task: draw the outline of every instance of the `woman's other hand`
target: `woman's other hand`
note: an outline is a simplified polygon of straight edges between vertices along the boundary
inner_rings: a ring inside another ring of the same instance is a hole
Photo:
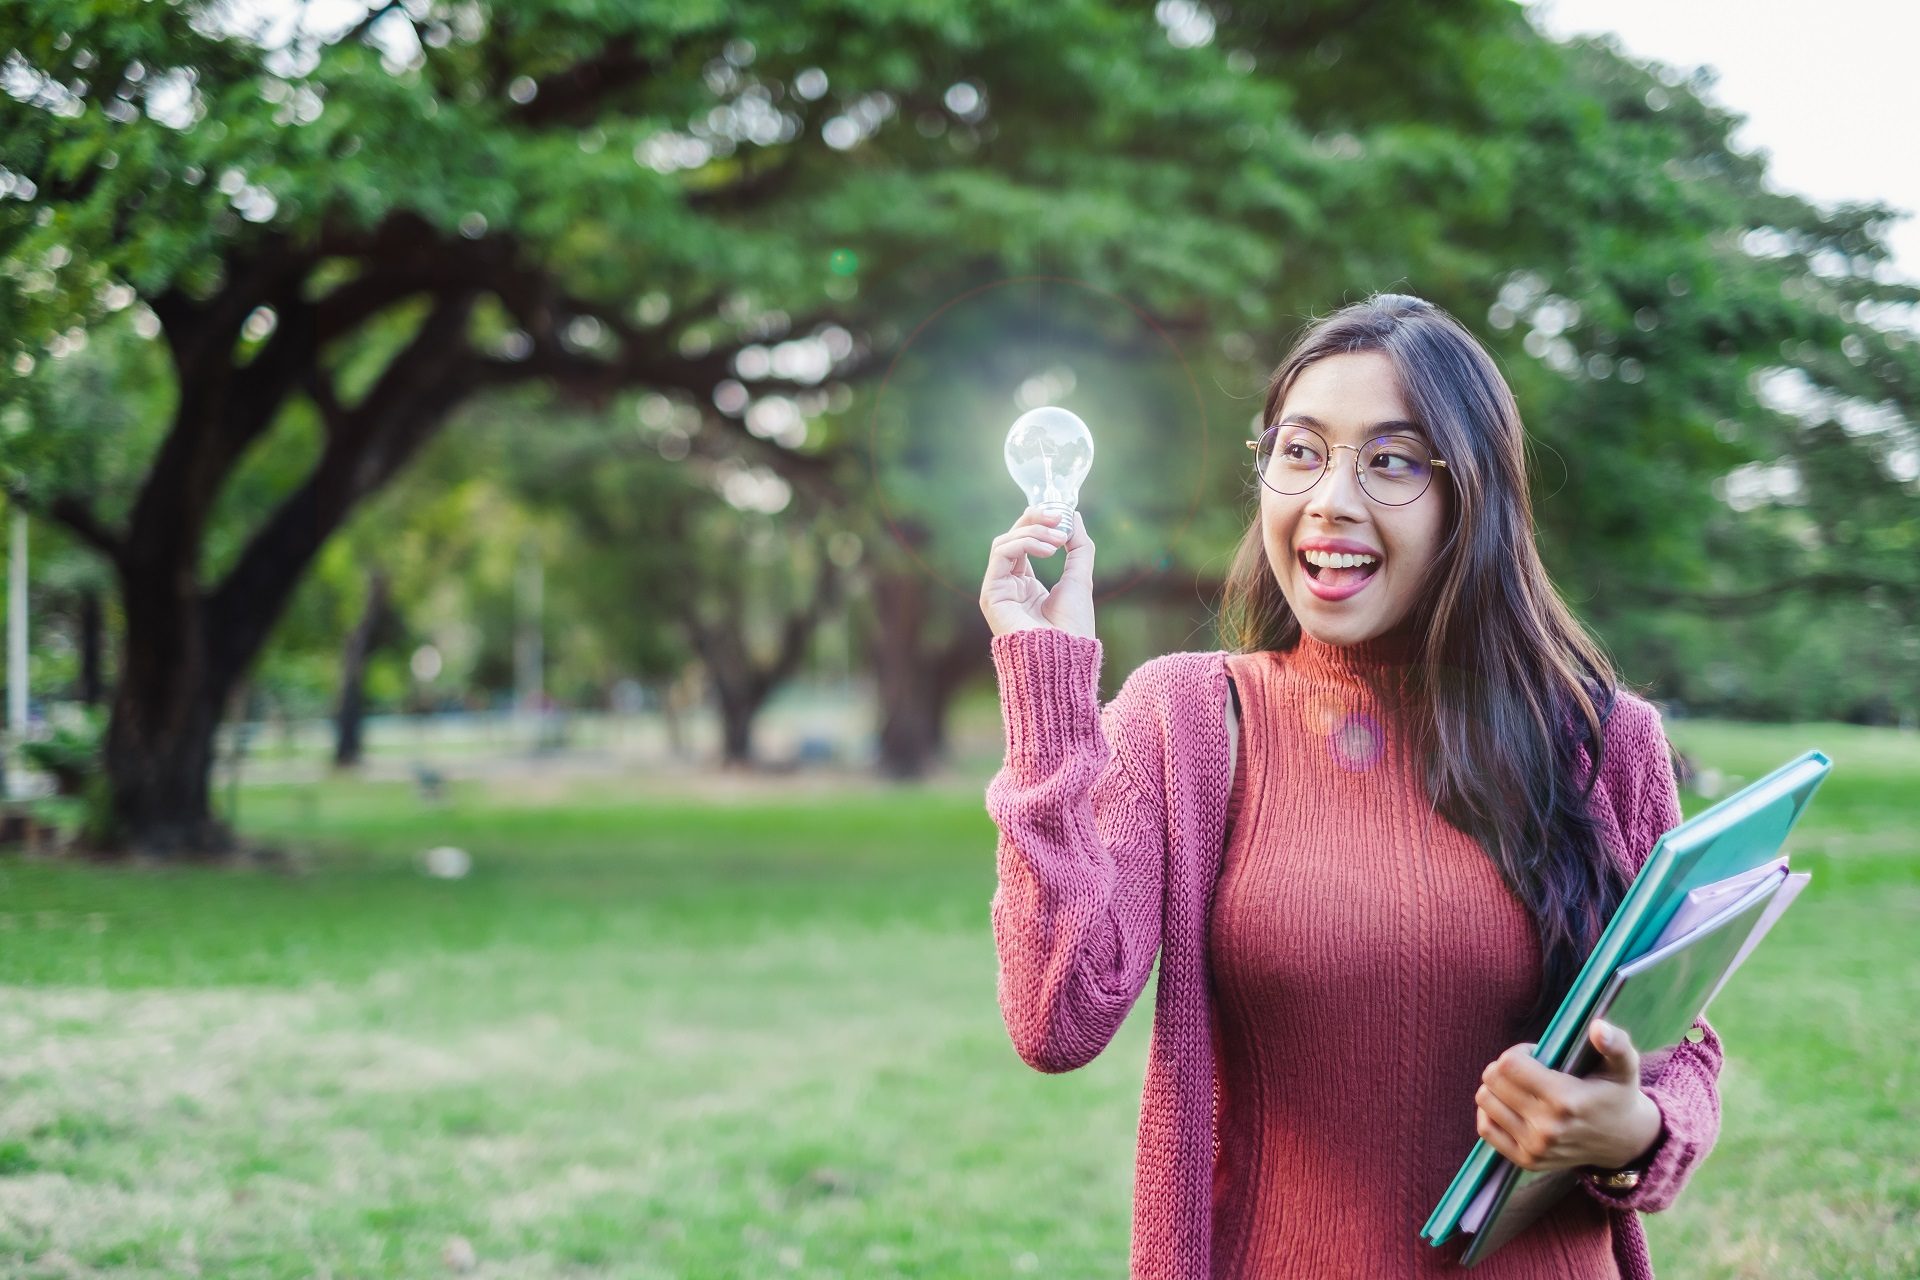
[[[1476,1094],[1478,1133],[1501,1154],[1523,1170],[1542,1171],[1588,1166],[1611,1170],[1628,1166],[1648,1151],[1659,1138],[1664,1121],[1655,1101],[1640,1088],[1640,1055],[1625,1033],[1596,1019],[1588,1032],[1602,1059],[1599,1068],[1583,1078],[1551,1069],[1532,1056],[1534,1043],[1513,1045],[1483,1071],[1483,1084]]]

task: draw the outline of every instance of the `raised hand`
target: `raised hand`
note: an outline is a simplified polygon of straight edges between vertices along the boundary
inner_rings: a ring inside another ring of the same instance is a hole
[[[1087,638],[1094,638],[1092,573],[1095,545],[1087,533],[1084,516],[1076,511],[1072,536],[1061,535],[1053,525],[1053,518],[1030,506],[1012,528],[994,539],[979,602],[994,635],[1035,627],[1051,627]],[[1050,589],[1034,575],[1028,556],[1050,556],[1064,544],[1067,559],[1060,580]]]

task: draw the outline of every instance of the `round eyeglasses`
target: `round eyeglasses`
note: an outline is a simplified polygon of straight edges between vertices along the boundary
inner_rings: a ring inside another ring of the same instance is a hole
[[[1432,456],[1419,438],[1403,435],[1382,435],[1361,446],[1329,445],[1317,431],[1295,422],[1268,426],[1259,439],[1245,442],[1256,455],[1256,471],[1262,483],[1279,494],[1292,496],[1308,491],[1327,472],[1334,448],[1354,449],[1357,476],[1362,490],[1371,499],[1384,505],[1404,505],[1420,497],[1430,485],[1434,471],[1447,463]]]

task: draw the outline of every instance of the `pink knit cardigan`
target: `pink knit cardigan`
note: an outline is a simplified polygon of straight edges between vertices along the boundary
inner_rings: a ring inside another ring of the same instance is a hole
[[[997,827],[998,884],[989,910],[999,960],[998,1003],[1017,1053],[1036,1070],[1057,1074],[1086,1065],[1109,1044],[1160,961],[1138,1131],[1131,1246],[1133,1280],[1201,1280],[1209,1270],[1215,1088],[1207,948],[1210,906],[1221,863],[1231,779],[1223,710],[1227,697],[1225,651],[1172,653],[1141,664],[1104,708],[1098,698],[1102,644],[1049,627],[1000,634],[991,640],[1006,734],[1006,758],[986,789],[986,806]],[[1582,1177],[1576,1184],[1611,1210],[1613,1251],[1624,1280],[1653,1280],[1640,1214],[1669,1207],[1719,1134],[1722,1045],[1704,1018],[1689,1041],[1642,1055],[1642,1084],[1664,1121],[1638,1187],[1615,1194]],[[1607,845],[1636,873],[1659,836],[1682,821],[1678,793],[1660,717],[1653,704],[1623,689],[1607,725],[1602,770],[1590,803]]]

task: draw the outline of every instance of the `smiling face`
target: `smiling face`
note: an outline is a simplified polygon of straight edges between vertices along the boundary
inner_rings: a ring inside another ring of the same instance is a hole
[[[1332,465],[1307,492],[1287,496],[1261,485],[1262,538],[1279,586],[1306,632],[1328,644],[1353,644],[1390,633],[1406,619],[1431,580],[1431,570],[1444,534],[1448,479],[1440,469],[1420,497],[1401,506],[1384,505],[1369,498],[1358,486],[1353,451],[1336,445],[1362,446],[1382,433],[1426,437],[1405,423],[1415,418],[1403,398],[1393,363],[1383,352],[1365,351],[1323,357],[1298,372],[1274,419],[1280,423],[1307,417],[1330,447]],[[1312,575],[1302,552],[1318,538],[1344,543],[1375,557],[1378,565],[1357,589],[1339,599],[1327,598],[1343,591],[1330,585],[1340,572]]]

